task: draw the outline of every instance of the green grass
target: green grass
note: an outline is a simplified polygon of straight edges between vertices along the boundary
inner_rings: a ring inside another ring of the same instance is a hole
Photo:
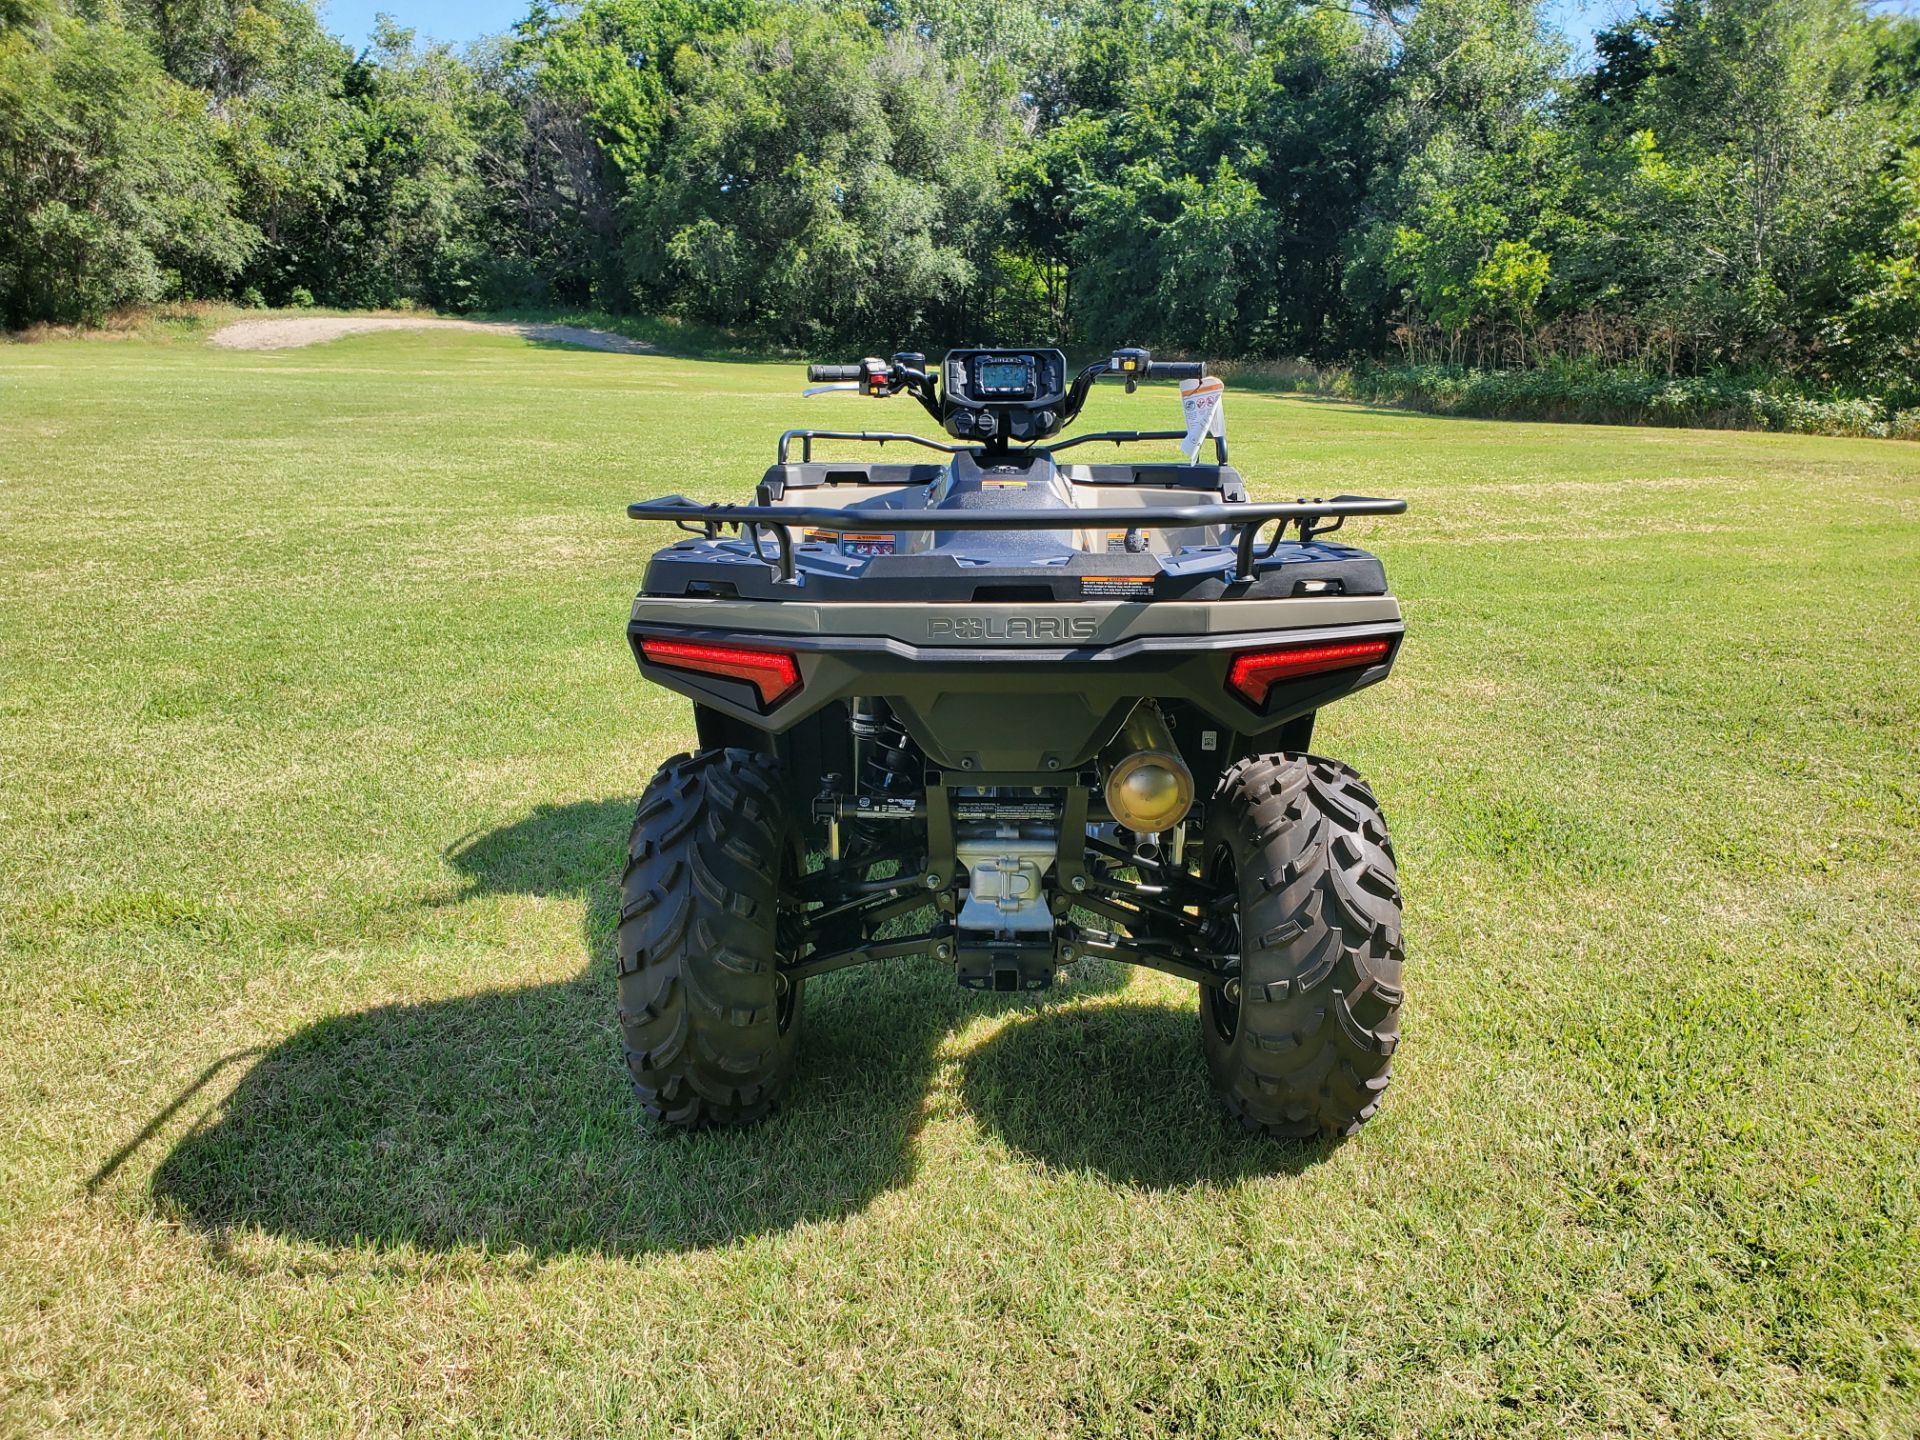
[[[0,350],[0,1433],[503,1433],[533,1435],[1914,1435],[1920,1406],[1920,446],[1746,434],[1499,425],[1260,395],[1230,400],[1236,457],[1261,494],[1405,493],[1411,514],[1348,529],[1384,554],[1411,628],[1395,679],[1327,714],[1318,743],[1371,775],[1394,826],[1406,890],[1410,991],[1397,1079],[1379,1120],[1341,1147],[1261,1145],[1224,1128],[1205,1093],[1190,988],[1160,976],[1095,969],[1040,1003],[970,1000],[929,964],[835,975],[811,990],[801,1078],[785,1115],[754,1133],[682,1139],[643,1128],[615,1057],[610,889],[631,802],[655,763],[692,741],[684,702],[641,687],[622,639],[624,612],[658,532],[625,520],[625,500],[668,491],[744,495],[782,425],[906,423],[851,397],[799,403],[797,368],[558,351],[485,336],[393,333],[275,355],[64,340]],[[1090,424],[1160,423],[1172,396],[1101,394]]]

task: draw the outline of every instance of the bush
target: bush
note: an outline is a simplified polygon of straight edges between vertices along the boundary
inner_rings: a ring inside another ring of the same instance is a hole
[[[1920,430],[1920,411],[1898,411],[1877,396],[1809,395],[1781,376],[1725,373],[1671,377],[1633,369],[1574,363],[1561,363],[1531,370],[1479,370],[1433,365],[1363,366],[1342,374],[1332,388],[1353,398],[1439,413],[1522,420],[1748,429],[1790,433],[1913,439]]]

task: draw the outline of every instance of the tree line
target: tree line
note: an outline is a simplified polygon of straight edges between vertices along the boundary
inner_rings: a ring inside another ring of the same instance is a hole
[[[1042,339],[1089,347],[1127,340],[1213,356],[1382,357],[1509,368],[1571,357],[1677,375],[1755,367],[1858,393],[1920,397],[1920,23],[1848,0],[1661,0],[1600,32],[1581,65],[1532,0],[540,0],[509,33],[456,53],[386,22],[359,51],[330,36],[304,0],[0,0],[0,322],[88,322],[117,307],[176,297],[357,307],[411,302],[450,310],[560,308],[672,315],[810,347]]]

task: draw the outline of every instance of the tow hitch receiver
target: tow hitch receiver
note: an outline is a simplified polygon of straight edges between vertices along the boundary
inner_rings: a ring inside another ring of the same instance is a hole
[[[959,984],[967,989],[1005,993],[1045,990],[1053,984],[1059,963],[1051,937],[1024,941],[992,940],[963,941],[959,948],[957,970]]]

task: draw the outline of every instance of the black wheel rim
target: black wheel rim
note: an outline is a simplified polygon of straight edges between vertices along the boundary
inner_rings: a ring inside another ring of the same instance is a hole
[[[1232,904],[1223,907],[1218,920],[1222,950],[1240,953],[1239,935],[1237,866],[1229,849],[1221,845],[1210,858],[1207,870],[1209,884],[1216,894],[1234,897]],[[1202,1020],[1223,1043],[1231,1043],[1237,1036],[1240,1018],[1240,999],[1229,1001],[1221,986],[1205,985],[1201,987]]]
[[[799,959],[802,946],[799,937],[804,918],[802,908],[787,898],[798,894],[801,865],[800,858],[790,851],[782,862],[776,902],[777,906],[775,963],[776,967],[776,989],[775,1012],[777,1032],[783,1036],[791,1029],[798,1012],[799,982],[790,979],[780,970]]]

